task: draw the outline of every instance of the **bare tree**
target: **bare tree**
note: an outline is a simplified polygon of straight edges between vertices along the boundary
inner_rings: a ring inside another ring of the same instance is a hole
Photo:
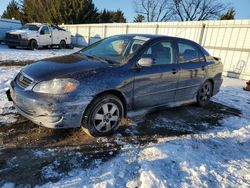
[[[178,20],[184,21],[203,20],[214,19],[220,17],[220,16],[227,8],[227,6],[220,1],[218,0],[172,0],[173,14],[174,18]]]
[[[171,0],[136,0],[134,1],[136,13],[145,17],[145,21],[149,22],[153,22],[156,21],[156,22],[169,20],[171,16],[171,12],[170,5]]]
[[[216,19],[220,17],[226,11],[228,6],[222,3],[221,4],[221,0],[134,0],[135,7],[136,13],[144,16],[146,21],[150,22],[157,21],[155,22],[162,21],[173,20],[188,21],[201,20]]]

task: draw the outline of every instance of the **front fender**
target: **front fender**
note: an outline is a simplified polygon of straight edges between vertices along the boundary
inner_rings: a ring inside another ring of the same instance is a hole
[[[127,105],[128,111],[131,107],[133,96],[133,85],[134,79],[133,72],[128,69],[123,69],[122,67],[118,67],[100,72],[93,72],[90,76],[89,74],[85,77],[81,79],[79,91],[81,92],[81,95],[90,96],[94,98],[99,95],[105,93],[109,93],[120,96],[124,99],[124,103],[128,104]]]

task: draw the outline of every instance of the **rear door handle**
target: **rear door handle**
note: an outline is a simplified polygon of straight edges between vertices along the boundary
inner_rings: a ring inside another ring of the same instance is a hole
[[[205,70],[205,66],[202,66],[202,70],[204,71]]]
[[[177,69],[173,68],[172,71],[173,74],[176,74],[177,73]]]

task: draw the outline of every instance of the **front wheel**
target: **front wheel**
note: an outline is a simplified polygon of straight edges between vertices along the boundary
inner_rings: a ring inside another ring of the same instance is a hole
[[[204,107],[209,101],[212,96],[213,87],[211,82],[210,81],[206,81],[202,86],[200,90],[198,91],[197,96],[197,104],[200,106]]]
[[[29,43],[29,49],[32,50],[39,48],[38,47],[37,41],[35,40],[31,40]]]
[[[107,94],[100,96],[95,99],[94,100],[86,110],[83,120],[82,125],[83,130],[89,135],[93,137],[95,137],[108,136],[112,134],[117,130],[124,115],[124,110],[123,105],[120,99],[113,95]]]

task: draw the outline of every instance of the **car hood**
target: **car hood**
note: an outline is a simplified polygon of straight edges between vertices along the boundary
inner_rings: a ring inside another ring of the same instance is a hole
[[[50,80],[55,78],[62,77],[69,74],[76,73],[82,73],[92,71],[100,71],[112,67],[112,65],[108,64],[95,60],[94,60],[87,58],[79,53],[76,53],[71,55],[53,58],[47,59],[45,59],[29,65],[25,67],[22,71],[25,74],[35,80],[38,81]]]
[[[38,33],[38,31],[24,30],[12,30],[8,32],[9,34],[20,35],[25,35],[34,34]]]

